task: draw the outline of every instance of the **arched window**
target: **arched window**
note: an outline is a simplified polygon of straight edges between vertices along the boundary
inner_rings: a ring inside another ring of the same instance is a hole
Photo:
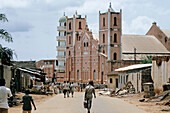
[[[81,29],[81,22],[79,22],[79,29]]]
[[[84,47],[86,47],[85,41],[84,43]]]
[[[103,18],[103,26],[105,26],[105,18]]]
[[[87,43],[87,48],[88,46],[88,41]]]
[[[64,26],[66,26],[66,22],[65,21]]]
[[[77,80],[79,80],[79,70],[77,70]]]
[[[71,44],[71,36],[69,36],[69,44]]]
[[[115,32],[114,37],[114,42],[117,42],[117,34]]]
[[[66,30],[64,33],[64,36],[66,36]]]
[[[69,82],[71,78],[71,72],[69,70]]]
[[[105,50],[103,50],[103,54],[105,54]]]
[[[114,17],[114,26],[117,26],[117,19],[118,18]]]
[[[95,70],[93,71],[94,81],[96,78],[96,71]]]
[[[58,60],[56,60],[56,66],[58,66]]]
[[[70,57],[71,53],[69,50],[69,55]]]
[[[111,77],[110,79],[110,83],[112,83],[113,82]]]
[[[103,43],[105,43],[105,34],[103,34]]]
[[[113,58],[115,60],[117,60],[117,53],[114,53]]]
[[[168,38],[166,36],[165,39],[165,44],[167,42]]]
[[[101,75],[101,82],[103,85],[104,79],[104,72],[102,72]]]
[[[69,24],[69,30],[71,30],[71,21]]]

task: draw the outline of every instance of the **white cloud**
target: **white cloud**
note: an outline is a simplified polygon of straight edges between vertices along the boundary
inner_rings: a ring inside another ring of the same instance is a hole
[[[16,8],[19,7],[23,7],[27,6],[30,2],[30,0],[1,0],[0,3],[0,8],[8,7],[12,7]]]
[[[148,30],[152,24],[153,20],[160,20],[156,22],[163,28],[165,28],[165,24],[169,29],[169,9],[168,11],[169,5],[168,0],[165,2],[150,0],[151,1],[145,0],[87,0],[0,0],[0,13],[5,13],[10,22],[4,24],[9,32],[11,33],[14,39],[14,44],[13,42],[11,48],[16,50],[19,59],[40,59],[48,57],[55,57],[56,48],[56,43],[55,38],[57,35],[57,27],[59,18],[62,16],[64,11],[69,18],[75,13],[76,9],[81,16],[87,15],[87,22],[89,26],[93,33],[98,33],[99,27],[98,28],[99,20],[99,10],[103,12],[107,11],[110,1],[112,4],[112,8],[116,11],[123,10],[123,16],[122,14],[123,24],[123,33],[145,34]],[[1,29],[5,27],[0,26]]]
[[[54,1],[55,0],[44,0],[48,3],[50,3]]]
[[[8,30],[8,32],[26,32],[30,31],[33,27],[30,23],[22,21],[16,21],[18,20],[12,21],[14,20],[11,21],[7,23],[3,23],[1,26],[2,28]]]
[[[153,19],[146,16],[138,16],[138,17],[132,20],[130,24],[127,24],[124,20],[123,23],[123,33],[126,34],[144,34],[142,35],[146,34],[146,33],[151,26],[152,22],[154,22],[154,20]]]

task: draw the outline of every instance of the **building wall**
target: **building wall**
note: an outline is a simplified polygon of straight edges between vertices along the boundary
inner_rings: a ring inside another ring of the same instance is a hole
[[[74,16],[73,14],[73,18],[68,18],[67,23],[67,34],[66,47],[67,45],[66,54],[66,74],[64,78],[66,78],[63,80],[68,81],[82,83],[87,83],[91,80],[92,80],[96,83],[97,83],[99,79],[98,76],[98,70],[99,72],[98,63],[98,43],[97,41],[93,39],[92,32],[89,31],[88,25],[86,25],[86,15],[85,18],[83,18],[79,15],[75,14]],[[69,28],[69,23],[71,23],[71,31]],[[81,29],[79,24],[81,21]]]
[[[100,60],[101,64],[100,67],[100,71],[99,75],[102,79],[102,75],[104,72],[105,83],[107,84],[110,77],[114,80],[112,81],[116,81],[116,78],[118,78],[118,73],[113,70],[122,66],[119,64],[121,61],[121,37],[122,31],[121,33],[122,27],[121,29],[122,25],[121,26],[122,21],[121,16],[122,16],[122,12],[120,9],[120,12],[111,12],[109,8],[108,11],[109,12],[101,13],[99,10],[99,44],[101,48],[100,47],[100,52],[106,55],[107,57],[108,58],[101,56]],[[113,82],[111,85],[109,82],[108,86],[112,88],[116,88],[116,83]],[[116,23],[115,21],[116,18]],[[106,77],[109,76],[108,78]],[[111,9],[111,6],[110,7]]]
[[[156,24],[156,22],[154,22],[152,26],[148,32],[147,31],[146,35],[153,35],[167,48],[170,52],[170,40],[161,30]],[[165,41],[165,38],[167,38],[167,41]]]
[[[65,73],[56,73],[55,77],[56,75],[56,82],[62,82],[63,84],[64,80]]]
[[[128,79],[129,82],[130,80],[133,85],[135,89],[135,92],[141,92],[142,90],[142,80],[141,76],[142,78],[141,74],[142,76],[141,72],[142,71],[135,73],[133,73],[129,74]]]
[[[1,65],[0,69],[2,72],[1,74],[0,72],[0,78],[4,78],[6,82],[5,86],[9,88],[10,88],[10,84],[12,77],[12,75],[11,66]],[[1,69],[2,69],[3,70],[1,70]]]
[[[139,92],[143,91],[143,83],[152,82],[151,75],[151,68],[147,68],[145,69],[135,70],[131,70],[131,72],[119,72],[119,76],[118,81],[119,79],[119,88],[123,88],[125,84],[126,83],[130,81],[133,85],[135,89],[135,92]]]
[[[37,62],[36,63],[37,68],[43,69],[45,71],[43,72],[47,74],[45,75],[48,80],[46,81],[52,81],[52,79],[55,73],[55,67],[56,63],[55,60],[41,60]]]
[[[168,82],[170,77],[170,66],[169,68],[170,64],[170,56],[155,56],[157,57],[153,57],[152,63],[153,67],[152,72],[152,77],[154,82],[154,86],[155,92],[159,93],[159,91],[163,91],[163,89],[162,85]]]
[[[60,18],[65,18],[65,21],[59,21],[59,26],[57,28],[58,34],[59,34],[56,38],[57,43],[56,48],[56,63],[54,67],[55,67],[56,75],[60,75],[58,76],[63,75],[58,73],[65,73],[65,68],[66,52],[66,41],[67,37],[66,39],[67,35],[67,24],[66,20],[67,18],[68,17],[64,16]]]
[[[87,31],[82,31],[82,33],[78,35],[81,36],[81,39],[74,38],[76,39],[75,44],[74,46],[67,49],[66,52],[66,71],[65,80],[73,82],[82,83],[87,83],[91,80],[93,80],[95,84],[96,83],[97,83],[99,79],[98,78],[98,70],[99,72],[98,63],[98,45],[97,41],[93,39],[92,33],[89,31],[88,30],[87,25],[86,27]]]
[[[118,76],[107,76],[108,86],[109,89],[114,89],[118,88],[118,82],[117,84],[116,81],[118,81]],[[117,85],[117,86],[115,85],[116,83]],[[111,83],[111,81],[112,81],[112,82]]]

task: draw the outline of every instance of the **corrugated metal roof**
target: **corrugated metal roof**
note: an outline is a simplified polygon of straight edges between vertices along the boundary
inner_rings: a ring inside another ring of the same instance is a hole
[[[28,70],[27,69],[19,68],[19,70],[33,74],[42,75],[40,74],[39,73]]]
[[[132,70],[144,68],[153,66],[151,65],[153,64],[136,64],[134,65],[133,65],[121,68],[115,70],[115,71],[120,72]]]
[[[169,38],[170,38],[170,30],[168,29],[161,29],[164,34]]]
[[[122,52],[125,53],[134,53],[134,48],[136,48],[136,53],[170,53],[164,46],[155,36],[151,35],[122,35]]]

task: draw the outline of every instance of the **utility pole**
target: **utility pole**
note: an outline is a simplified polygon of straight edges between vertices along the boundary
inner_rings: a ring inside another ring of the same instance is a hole
[[[136,65],[136,50],[137,50],[134,46],[134,59]]]

